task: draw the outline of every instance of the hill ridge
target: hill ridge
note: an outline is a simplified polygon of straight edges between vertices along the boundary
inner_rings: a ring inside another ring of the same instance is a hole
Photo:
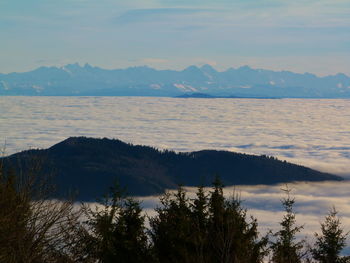
[[[179,183],[186,186],[210,185],[215,175],[219,175],[225,185],[238,185],[273,184],[300,181],[344,180],[341,177],[327,173],[320,172],[306,167],[279,160],[273,157],[263,155],[259,156],[218,150],[205,150],[190,152],[176,152],[168,150],[160,150],[153,147],[142,145],[134,145],[117,139],[76,137],[71,137],[46,149],[23,151],[4,158],[4,164],[8,166],[12,165],[27,170],[31,159],[43,159],[43,173],[55,172],[54,180],[58,187],[58,191],[54,197],[61,197],[70,190],[78,190],[78,200],[92,200],[106,192],[116,178],[122,186],[126,186],[131,195],[141,196],[159,194],[166,189],[175,189]]]

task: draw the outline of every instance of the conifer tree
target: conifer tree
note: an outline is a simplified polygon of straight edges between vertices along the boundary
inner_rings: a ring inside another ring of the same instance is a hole
[[[115,256],[113,245],[113,233],[116,221],[118,220],[119,213],[122,208],[123,192],[118,186],[111,188],[109,193],[103,197],[100,202],[99,200],[100,206],[96,206],[94,210],[88,205],[84,207],[84,212],[87,219],[85,222],[86,234],[82,242],[86,247],[86,253],[92,258],[99,262],[111,262]]]
[[[345,262],[345,258],[341,257],[340,254],[341,250],[345,247],[348,233],[344,233],[343,229],[342,229],[340,220],[337,215],[337,211],[334,206],[325,218],[325,222],[321,224],[321,234],[315,233],[316,241],[314,248],[311,250],[314,259],[322,263],[336,263]]]
[[[159,262],[197,262],[194,260],[195,252],[193,241],[191,238],[192,231],[193,231],[191,223],[191,212],[188,199],[185,192],[182,187],[179,187],[176,193],[173,195],[169,193],[164,194],[161,198],[161,207],[156,208],[157,216],[150,219],[151,230],[150,232],[153,243],[155,254],[157,255]]]
[[[209,216],[208,207],[208,197],[205,192],[203,186],[199,186],[196,195],[196,197],[191,205],[192,211],[192,238],[194,245],[196,256],[197,261],[202,263],[208,262],[208,239],[209,241],[208,232],[208,214]]]
[[[213,183],[213,190],[210,194],[209,209],[209,227],[210,247],[212,251],[211,256],[211,262],[225,262],[227,256],[225,252],[227,251],[226,245],[229,244],[227,237],[227,228],[225,232],[225,226],[227,226],[224,221],[225,213],[225,199],[223,195],[223,184],[217,176]]]
[[[94,210],[89,207],[85,207],[85,213],[88,218],[86,222],[87,230],[87,234],[81,241],[86,244],[86,252],[90,258],[94,259],[98,262],[106,263],[119,262],[123,263],[144,262],[151,262],[151,256],[144,224],[144,216],[141,214],[142,210],[139,202],[131,198],[126,198],[123,190],[118,185],[112,188],[109,194],[102,200],[102,209],[97,208]]]
[[[265,248],[267,244],[267,238],[265,237],[259,239],[259,234],[257,230],[257,221],[253,217],[249,223],[247,219],[246,210],[242,208],[239,196],[234,194],[229,200],[226,200],[223,194],[223,185],[217,177],[213,184],[213,190],[211,193],[209,207],[210,214],[209,223],[209,238],[212,251],[210,262],[223,262],[246,263],[262,262],[266,253]]]
[[[302,230],[304,226],[297,226],[296,223],[295,214],[293,210],[293,206],[295,202],[294,198],[290,198],[290,189],[287,189],[282,190],[286,192],[287,196],[286,198],[282,199],[282,204],[286,212],[283,219],[280,223],[281,229],[274,234],[276,240],[273,242],[271,242],[272,258],[272,263],[297,263],[301,262],[303,256],[302,251],[305,241],[296,242],[296,234]]]
[[[139,202],[131,198],[127,198],[125,202],[124,206],[120,212],[119,217],[116,223],[113,233],[113,250],[116,255],[119,263],[120,262],[136,263],[141,262],[151,262],[151,257],[149,249],[148,241],[144,225],[144,221],[145,217],[141,214],[142,210]]]

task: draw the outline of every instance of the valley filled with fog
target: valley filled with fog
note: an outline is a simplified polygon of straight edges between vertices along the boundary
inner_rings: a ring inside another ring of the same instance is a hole
[[[306,99],[193,99],[138,97],[0,97],[0,139],[2,144],[6,144],[6,153],[9,154],[30,148],[46,148],[71,136],[81,136],[117,138],[126,142],[152,146],[162,149],[170,149],[178,151],[191,151],[205,149],[220,149],[262,155],[269,155],[324,171],[331,172],[345,176],[350,174],[349,162],[350,158],[350,100]]]
[[[170,149],[178,151],[189,151],[205,149],[220,149],[262,155],[272,155],[280,159],[307,166],[323,171],[330,172],[349,178],[350,172],[350,100],[280,99],[193,99],[168,98],[122,97],[0,97],[0,139],[7,155],[30,148],[46,148],[71,136],[81,136],[117,138],[130,143],[154,146],[163,149]],[[339,211],[346,230],[350,231],[350,201],[349,192],[350,182],[301,183],[289,185],[296,199],[297,222],[306,226],[302,235],[309,235],[319,230],[319,224],[333,204]],[[283,215],[280,202],[283,197],[282,186],[238,186],[235,191],[240,194],[243,201],[243,205],[249,209],[248,213],[258,217],[262,232],[269,228],[276,228]],[[143,198],[143,205],[148,213],[152,214],[152,208],[157,205],[157,197]],[[229,187],[224,190],[228,196],[234,189]]]

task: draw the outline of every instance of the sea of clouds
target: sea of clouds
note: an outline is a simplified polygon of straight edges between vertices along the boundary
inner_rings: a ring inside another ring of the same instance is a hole
[[[350,100],[284,99],[195,99],[128,97],[0,97],[0,138],[8,154],[31,148],[46,148],[71,136],[83,136],[117,138],[131,143],[147,145],[179,151],[189,151],[205,149],[221,149],[256,154],[272,155],[284,160],[300,164],[324,171],[331,172],[350,178]],[[289,185],[296,200],[297,221],[305,227],[300,236],[306,235],[311,239],[314,232],[319,230],[319,224],[333,205],[338,209],[345,229],[350,231],[350,182],[297,183]],[[283,197],[282,185],[275,186],[241,186],[235,187],[249,213],[258,218],[261,231],[265,232],[269,229],[277,229],[283,213],[280,201]],[[158,205],[158,197],[143,198],[143,205],[147,213],[152,215],[153,208]],[[229,196],[234,189],[226,187],[225,192]],[[190,196],[196,190],[189,188]]]
[[[350,157],[350,100],[284,99],[190,99],[168,98],[126,97],[0,97],[0,142],[6,145],[6,153],[12,153],[30,148],[46,148],[71,136],[83,136],[117,138],[128,142],[182,151],[189,151],[205,149],[221,149],[256,154],[272,155],[284,160],[343,175],[350,175],[349,161]]]

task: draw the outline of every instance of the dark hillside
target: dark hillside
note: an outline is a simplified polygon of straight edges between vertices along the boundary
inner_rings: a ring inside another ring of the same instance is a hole
[[[225,185],[256,184],[271,184],[296,181],[309,181],[342,180],[341,177],[317,171],[301,166],[278,160],[272,157],[250,155],[223,151],[207,150],[185,153],[177,153],[170,151],[161,151],[151,147],[128,144],[119,140],[78,137],[74,137],[65,140],[45,150],[31,150],[18,153],[5,158],[5,165],[19,167],[24,171],[28,166],[28,162],[34,158],[43,159],[43,173],[54,173],[54,179],[58,187],[58,192],[56,196],[61,196],[69,190],[78,190],[78,200],[93,200],[105,192],[117,177],[122,186],[127,186],[128,192],[132,195],[149,195],[161,193],[168,188],[175,188],[179,183],[188,186],[196,186],[200,184],[210,185],[214,175],[218,173]]]

